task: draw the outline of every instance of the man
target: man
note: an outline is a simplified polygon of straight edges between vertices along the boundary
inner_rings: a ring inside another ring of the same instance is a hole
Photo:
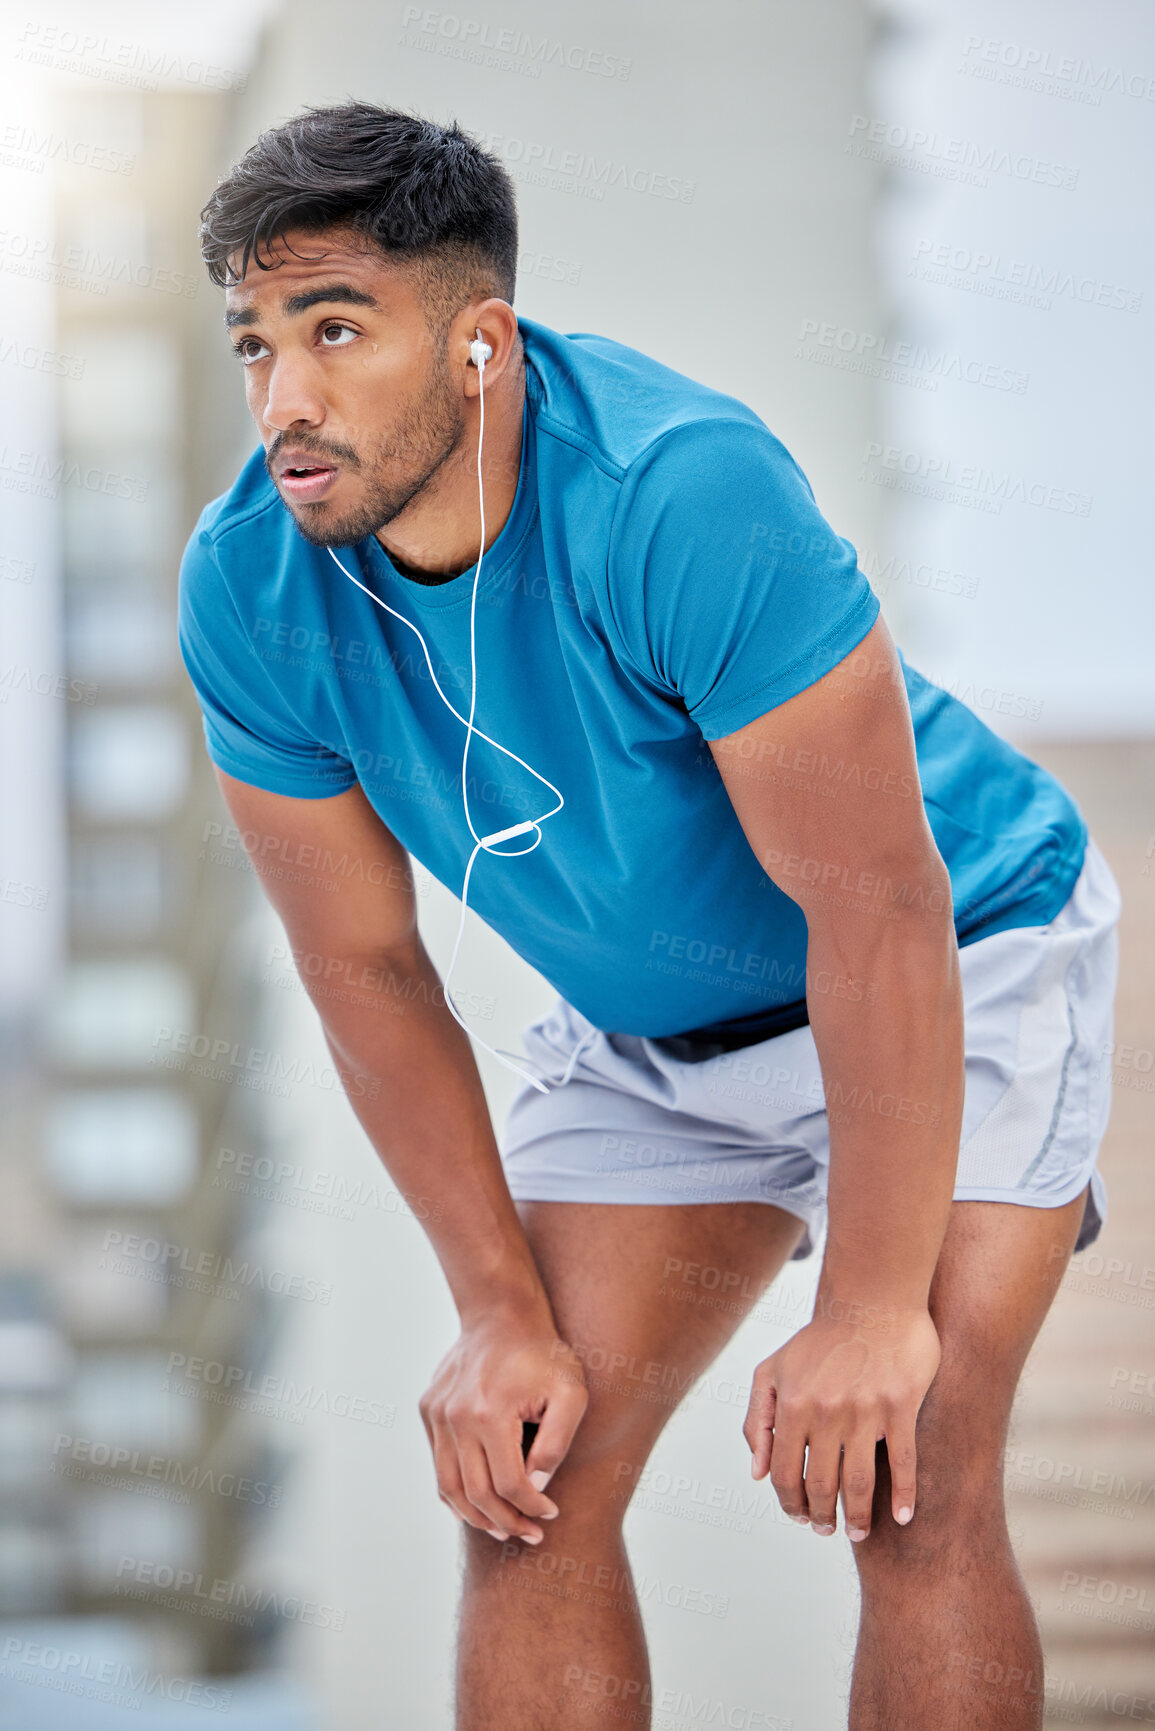
[[[620,1529],[629,1494],[676,1399],[635,1399],[629,1381],[582,1374],[601,1362],[660,1366],[664,1391],[692,1387],[788,1258],[808,1255],[829,1215],[814,1317],[756,1370],[744,1436],[787,1515],[830,1537],[840,1500],[864,1602],[850,1708],[854,1731],[1038,1726],[1042,1703],[1039,1637],[1007,1537],[1000,1485],[1005,1430],[1019,1372],[1073,1250],[1096,1236],[1106,1203],[1095,1160],[1109,1105],[1098,1057],[1110,1037],[1118,890],[1075,805],[1059,784],[901,660],[849,543],[828,528],[797,465],[750,408],[609,339],[561,335],[512,311],[518,233],[512,187],[500,165],[457,129],[355,103],[308,113],[263,136],[210,197],[201,234],[262,446],[200,521],[182,566],[181,638],[223,793],[288,933],[360,1121],[401,1189],[437,1195],[428,1229],[460,1312],[461,1333],[421,1402],[441,1497],[463,1522],[467,1559],[458,1671],[459,1725],[473,1731],[586,1725],[602,1679],[616,1716],[648,1724],[649,1672]],[[523,1032],[530,1064],[498,1150],[470,1043],[445,1001],[417,928],[409,854],[460,895],[476,843],[518,828],[513,861],[476,857],[470,904],[560,991],[555,1009]],[[525,1544],[562,1562],[614,1591],[565,1595],[523,1590]],[[350,861],[333,892],[272,869],[273,856]],[[370,982],[357,1006],[324,990],[319,958]]]

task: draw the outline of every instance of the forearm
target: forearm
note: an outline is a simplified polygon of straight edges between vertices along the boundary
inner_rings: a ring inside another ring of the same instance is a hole
[[[383,1162],[404,1196],[427,1198],[431,1206],[419,1210],[420,1221],[438,1255],[461,1318],[505,1307],[522,1314],[551,1313],[543,1285],[505,1181],[488,1107],[468,1037],[445,1004],[440,980],[419,938],[408,948],[375,958],[360,971],[370,988],[358,992],[356,1005],[318,996],[315,1000],[331,1051],[347,1082],[349,1102]]]
[[[963,1098],[963,1009],[956,940],[951,919],[911,915],[870,933],[854,956],[846,955],[846,943],[811,931],[807,973],[858,978],[864,987],[862,1000],[814,991],[808,997],[811,1023],[823,1071],[831,1145],[828,1203],[829,1221],[816,1313],[837,1316],[856,1303],[882,1310],[924,1308],[947,1225],[957,1165]]]

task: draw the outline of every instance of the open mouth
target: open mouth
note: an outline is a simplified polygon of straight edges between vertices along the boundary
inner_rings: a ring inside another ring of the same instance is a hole
[[[287,467],[281,472],[280,483],[284,491],[299,500],[312,500],[322,497],[338,476],[338,470],[331,466],[321,465],[300,465]]]

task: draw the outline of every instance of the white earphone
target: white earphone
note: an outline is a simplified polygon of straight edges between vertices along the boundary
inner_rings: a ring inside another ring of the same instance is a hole
[[[343,565],[332,548],[327,549],[341,571],[379,606],[413,630],[421,643],[434,687],[452,714],[466,726],[462,763],[462,787],[464,815],[475,844],[465,868],[461,896],[461,916],[451,958],[443,984],[446,1005],[467,1034],[501,1062],[545,1094],[550,1088],[522,1066],[533,1061],[522,1055],[522,1063],[512,1061],[516,1056],[490,1046],[468,1027],[450,997],[449,984],[456,961],[464,928],[469,880],[478,851],[496,852],[496,845],[536,831],[535,838],[526,848],[507,853],[497,852],[496,857],[515,858],[534,850],[541,840],[541,824],[562,809],[565,800],[555,785],[516,754],[473,725],[477,690],[475,634],[475,612],[478,582],[485,548],[485,513],[482,468],[484,425],[484,367],[494,352],[475,326],[476,338],[470,344],[470,359],[479,371],[479,430],[477,468],[481,530],[480,546],[472,590],[470,618],[471,694],[469,717],[463,717],[444,693],[436,677],[426,642],[418,627],[376,596]],[[536,818],[479,837],[470,814],[467,784],[467,764],[470,741],[474,733],[514,760],[552,792],[558,803]],[[574,1047],[558,1086],[568,1082],[580,1050],[598,1030],[592,1027]]]

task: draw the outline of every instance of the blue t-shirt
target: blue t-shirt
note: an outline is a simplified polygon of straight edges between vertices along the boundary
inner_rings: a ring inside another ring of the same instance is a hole
[[[554,782],[566,801],[531,852],[509,861],[478,853],[468,903],[589,1020],[604,1029],[658,1038],[805,999],[806,929],[802,908],[768,878],[744,835],[708,746],[815,683],[860,644],[880,610],[851,545],[826,525],[800,467],[750,408],[610,339],[584,333],[565,335],[521,317],[527,373],[520,470],[512,511],[484,558],[476,605],[477,725]],[[204,510],[181,563],[181,648],[204,712],[209,755],[228,775],[280,795],[323,799],[358,782],[400,844],[458,896],[472,844],[460,798],[464,728],[437,695],[417,636],[344,577],[328,553],[301,538],[255,451],[231,489]],[[1074,801],[1051,775],[994,735],[974,713],[903,662],[926,813],[951,877],[960,944],[1006,927],[1047,923],[1066,901],[1082,864],[1087,830]],[[337,556],[374,592],[422,630],[440,686],[463,716],[470,706],[469,615],[474,568],[434,586],[402,576],[373,536]],[[543,814],[556,802],[539,781],[474,734],[469,751],[470,806],[479,835]],[[834,760],[816,751],[762,766],[830,788],[871,769]],[[906,890],[867,875],[841,887],[876,907]]]

